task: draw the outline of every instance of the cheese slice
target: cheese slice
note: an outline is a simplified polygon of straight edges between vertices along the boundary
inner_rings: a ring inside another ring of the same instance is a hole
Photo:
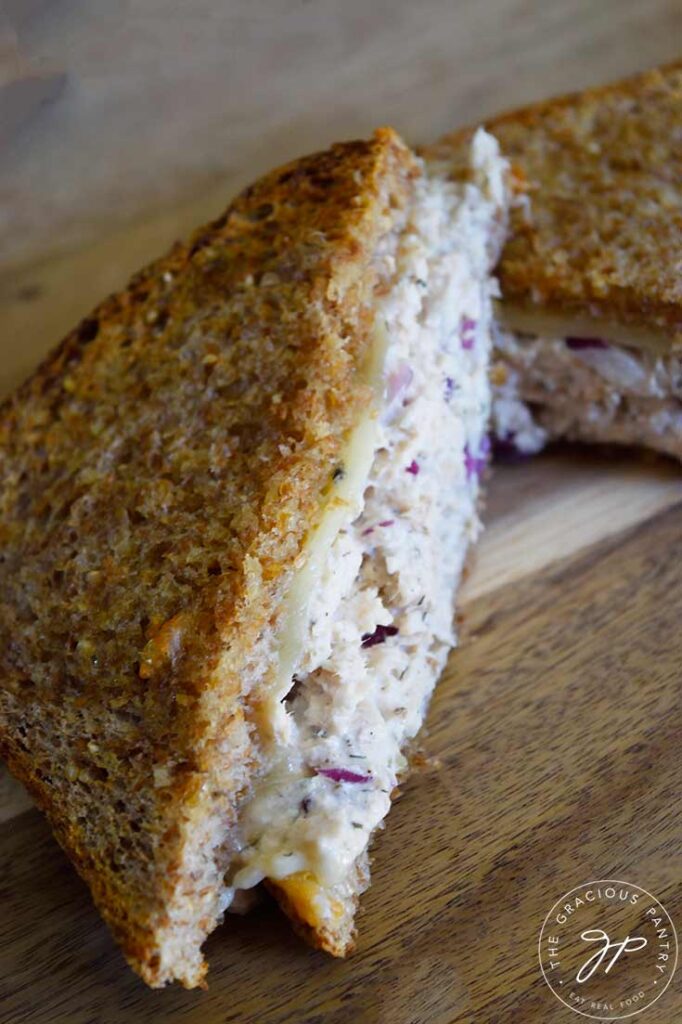
[[[557,338],[592,338],[627,347],[636,348],[656,354],[666,354],[676,347],[682,352],[682,339],[674,340],[665,330],[623,323],[604,318],[549,311],[544,309],[518,306],[504,301],[499,301],[495,303],[496,318],[503,330],[540,337]]]

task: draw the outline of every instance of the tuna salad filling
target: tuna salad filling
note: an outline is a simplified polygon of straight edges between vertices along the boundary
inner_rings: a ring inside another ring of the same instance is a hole
[[[550,440],[562,439],[644,446],[682,459],[682,353],[663,353],[615,344],[596,337],[542,337],[501,332],[495,340],[493,423],[494,433],[503,445],[512,445],[521,453],[537,452]]]
[[[421,726],[431,694],[454,642],[454,600],[468,547],[480,531],[477,509],[481,475],[487,463],[490,402],[488,378],[492,284],[489,273],[492,230],[500,232],[493,213],[502,206],[503,166],[492,138],[480,132],[473,145],[480,182],[462,187],[436,176],[420,178],[408,220],[378,254],[382,282],[376,293],[378,403],[358,432],[362,445],[349,443],[347,459],[337,470],[343,516],[297,603],[304,608],[304,631],[271,717],[274,737],[269,768],[240,814],[241,847],[230,880],[230,894],[268,879],[294,898],[305,882],[317,920],[338,918],[345,901],[361,888],[369,839],[389,810],[392,792],[406,766],[405,749]]]

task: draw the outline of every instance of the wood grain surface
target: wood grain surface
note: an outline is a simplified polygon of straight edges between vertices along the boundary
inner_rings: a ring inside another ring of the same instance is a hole
[[[679,623],[682,610],[682,474],[671,463],[565,449],[519,465],[497,467],[490,484],[484,538],[463,591],[461,638],[434,701],[423,738],[426,766],[411,777],[374,848],[373,884],[362,903],[358,952],[346,962],[333,961],[304,947],[269,901],[247,918],[232,918],[208,940],[209,991],[148,991],[126,967],[80,882],[20,787],[0,772],[0,1024],[156,1024],[352,1024],[567,1024],[579,1018],[558,1003],[539,975],[536,943],[544,916],[560,894],[593,877],[623,877],[656,893],[682,929],[680,798],[682,789]],[[213,78],[199,125],[192,124],[185,102],[202,88],[184,52],[175,54],[184,77],[163,77],[169,109],[184,113],[173,145],[196,147],[175,171],[168,138],[160,145],[158,124],[145,146],[129,141],[155,108],[154,62],[136,79],[132,61],[153,56],[155,34],[123,22],[106,1],[61,0],[43,26],[45,54],[51,31],[78,66],[66,68],[74,84],[49,116],[0,167],[0,226],[11,251],[0,268],[0,393],[13,386],[93,303],[188,227],[220,210],[234,187],[277,160],[391,120],[416,140],[512,103],[607,79],[676,56],[682,19],[679,0],[485,0],[363,3],[351,0],[333,17],[331,0],[295,10],[274,0],[192,5],[203,13],[191,32],[178,11],[157,32],[164,44],[206,46],[205,37],[233,39],[223,78]],[[638,1018],[645,1024],[673,1024],[682,1019],[682,968],[662,999]],[[89,74],[131,110],[102,108],[88,100]],[[89,40],[83,12],[97,11],[99,35]],[[125,5],[128,17],[143,22],[147,2]],[[115,75],[132,80],[139,95],[134,106]],[[108,46],[125,38],[118,70]]]

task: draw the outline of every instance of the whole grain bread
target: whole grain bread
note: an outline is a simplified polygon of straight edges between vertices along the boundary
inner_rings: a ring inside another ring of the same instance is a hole
[[[569,316],[585,315],[662,331],[674,343],[682,342],[682,61],[613,84],[540,103],[487,120],[485,127],[496,136],[505,155],[511,159],[518,189],[528,197],[512,211],[510,234],[498,270],[504,303],[530,309],[541,308]],[[472,131],[467,129],[446,137],[422,152],[430,160],[450,160],[456,172]]]
[[[126,288],[99,305],[0,409],[0,751],[48,816],[57,837],[90,887],[95,901],[132,966],[154,987],[176,978],[188,987],[202,983],[206,968],[199,945],[222,916],[221,894],[236,806],[259,762],[249,720],[252,701],[275,656],[278,612],[307,535],[321,517],[347,433],[369,396],[359,374],[369,347],[375,250],[409,199],[416,161],[395,134],[386,128],[369,140],[342,144],[274,171],[242,193],[222,216],[134,277]]]

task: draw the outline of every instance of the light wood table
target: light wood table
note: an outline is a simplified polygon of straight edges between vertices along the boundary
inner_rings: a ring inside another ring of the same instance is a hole
[[[209,992],[149,991],[128,971],[90,903],[87,892],[18,787],[0,777],[0,1021],[4,1024],[120,1024],[124,1022],[347,1024],[566,1024],[579,1019],[558,1003],[539,975],[536,948],[540,925],[554,898],[591,877],[623,877],[655,892],[682,926],[680,798],[682,789],[679,622],[682,611],[682,477],[673,465],[571,450],[496,470],[490,485],[485,536],[463,594],[461,639],[436,696],[423,739],[428,764],[410,779],[375,849],[373,885],[363,901],[358,952],[347,962],[333,961],[300,945],[271,905],[228,923],[209,940]],[[249,93],[227,99],[226,139],[247,154],[234,171],[217,177],[197,162],[173,205],[129,212],[129,189],[120,184],[127,220],[123,227],[110,215],[117,188],[105,182],[102,202],[88,209],[75,204],[68,246],[59,244],[57,213],[33,239],[30,258],[7,259],[0,273],[0,391],[10,388],[90,305],[181,231],[217,211],[247,174],[297,151],[390,120],[418,140],[511,102],[612,77],[674,56],[682,12],[678,3],[619,0],[531,3],[514,0],[367,4],[355,0],[344,6],[346,28],[319,83],[307,82],[305,116],[290,117],[300,64],[311,45],[326,45],[317,20],[311,37],[284,33],[289,4],[255,4],[265,19],[262,34],[248,32],[249,59],[268,73],[267,56],[278,33],[287,36],[291,59],[277,63],[281,80],[265,119],[268,129],[255,146]],[[682,969],[665,996],[640,1018],[648,1024],[670,1024],[682,1017]],[[335,82],[354,96],[352,110],[331,99]]]

